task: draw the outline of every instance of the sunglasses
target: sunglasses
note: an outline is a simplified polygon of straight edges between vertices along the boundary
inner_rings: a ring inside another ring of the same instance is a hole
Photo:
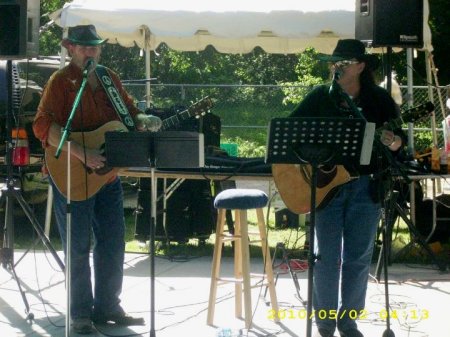
[[[339,61],[331,64],[337,68],[345,68],[351,65],[360,63],[360,61],[356,60],[342,60],[344,61]]]

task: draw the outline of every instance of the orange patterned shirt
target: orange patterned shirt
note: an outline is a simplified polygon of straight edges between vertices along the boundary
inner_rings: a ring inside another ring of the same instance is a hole
[[[74,101],[82,82],[83,78],[81,69],[71,63],[67,66],[53,74],[46,85],[33,124],[33,130],[37,138],[41,140],[43,147],[47,147],[47,139],[51,123],[54,122],[62,127],[65,126],[73,106]],[[100,83],[94,91],[88,84],[86,85],[72,122],[71,131],[75,132],[84,131],[92,131],[112,120],[120,120],[106,93]],[[141,111],[135,107],[133,99],[124,89],[117,75],[108,68],[108,71],[128,110],[131,116],[135,117]]]

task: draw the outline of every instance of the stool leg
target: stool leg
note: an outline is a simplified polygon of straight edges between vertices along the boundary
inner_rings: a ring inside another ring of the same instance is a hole
[[[245,210],[239,210],[239,219],[241,227],[241,238],[242,270],[243,291],[244,299],[244,305],[245,325],[248,330],[252,326],[252,312],[251,295],[250,272],[250,265],[249,242],[248,232],[247,211]]]
[[[239,210],[235,210],[235,220],[234,235],[235,239],[234,244],[234,277],[236,281],[235,284],[235,317],[242,318],[242,282],[239,280],[242,280],[242,244],[241,239],[242,235],[241,228],[241,220],[239,214]]]
[[[278,313],[278,304],[276,295],[274,278],[272,266],[272,260],[271,260],[269,247],[267,243],[266,229],[263,211],[264,210],[260,208],[256,210],[258,225],[261,241],[262,253],[263,255],[265,272],[270,296],[272,309],[276,313],[274,321],[279,322]]]
[[[222,252],[223,240],[223,235],[225,220],[225,209],[219,209],[218,214],[216,229],[216,235],[213,256],[211,276],[210,291],[208,308],[207,319],[207,325],[213,325],[214,316],[216,300],[217,292],[217,281],[219,277],[220,271],[221,256]]]

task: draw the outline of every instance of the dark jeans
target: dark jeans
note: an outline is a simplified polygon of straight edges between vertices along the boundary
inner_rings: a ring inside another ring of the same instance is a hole
[[[380,219],[380,204],[373,201],[369,186],[370,180],[368,176],[363,176],[358,179],[343,185],[327,206],[316,213],[316,249],[320,257],[317,262],[314,271],[313,305],[315,312],[317,326],[332,331],[337,327],[341,330],[356,328],[355,319],[363,315],[369,273],[377,226]]]
[[[115,181],[102,187],[97,194],[84,201],[71,201],[71,318],[88,318],[94,313],[99,315],[121,312],[119,296],[122,290],[124,254],[125,245],[124,238],[125,228],[124,224],[123,193],[120,180],[118,177]],[[67,253],[66,246],[67,201],[52,182],[54,194],[54,211],[64,248],[65,253]],[[90,262],[91,233],[93,233],[93,254],[94,290],[92,286]]]

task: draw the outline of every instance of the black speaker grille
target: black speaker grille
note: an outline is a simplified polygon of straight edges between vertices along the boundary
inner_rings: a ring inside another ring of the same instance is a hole
[[[10,61],[12,66],[11,72],[12,88],[12,97],[8,97],[8,81],[9,83],[7,64],[8,61],[0,61],[0,115],[6,115],[7,109],[8,100],[11,99],[13,113],[16,114],[20,108],[21,98],[21,94],[19,74],[17,66],[15,62]]]
[[[423,47],[423,0],[357,0],[355,14],[355,37],[370,46],[379,47],[385,46],[400,47]]]

